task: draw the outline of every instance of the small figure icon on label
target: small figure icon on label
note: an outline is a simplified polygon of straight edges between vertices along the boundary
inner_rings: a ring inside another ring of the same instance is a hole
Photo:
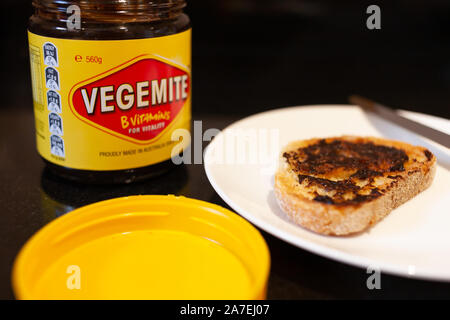
[[[64,148],[64,142],[62,138],[56,135],[51,135],[50,139],[51,145],[51,153],[54,155],[61,157],[65,157]]]
[[[48,89],[58,90],[60,89],[59,82],[59,75],[57,70],[52,67],[48,67],[45,69],[45,73],[46,85]]]
[[[60,96],[56,91],[50,90],[48,91],[47,92],[47,102],[48,110],[52,112],[62,113],[61,112],[61,100]]]
[[[63,135],[63,131],[62,120],[61,118],[58,114],[51,112],[48,117],[49,121],[49,131],[54,134],[59,135]]]
[[[48,42],[43,45],[44,59],[44,64],[48,66],[52,66],[54,67],[58,66],[58,59],[57,50],[56,46],[49,42]]]

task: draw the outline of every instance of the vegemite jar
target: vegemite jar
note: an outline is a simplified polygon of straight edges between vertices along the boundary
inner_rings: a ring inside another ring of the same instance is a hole
[[[173,165],[171,156],[181,153],[188,145],[189,141],[175,138],[182,136],[179,130],[190,130],[191,110],[191,30],[189,18],[183,11],[185,0],[33,0],[34,14],[30,19],[28,31],[37,149],[51,171],[61,176],[74,180],[91,183],[116,183],[140,180],[164,172]]]

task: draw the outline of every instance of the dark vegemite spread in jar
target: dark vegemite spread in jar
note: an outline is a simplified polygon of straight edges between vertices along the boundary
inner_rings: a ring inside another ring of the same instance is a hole
[[[185,5],[184,0],[93,0],[89,1],[33,0],[35,12],[30,19],[28,31],[37,146],[39,153],[51,170],[61,176],[84,182],[102,183],[129,182],[149,177],[164,171],[172,165],[171,156],[174,150],[182,151],[190,141],[175,141],[176,130],[190,130],[191,110],[191,32],[189,18],[181,11]]]

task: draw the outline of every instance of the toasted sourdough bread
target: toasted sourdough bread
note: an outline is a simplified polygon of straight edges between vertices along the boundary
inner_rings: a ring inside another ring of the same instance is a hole
[[[425,148],[401,142],[372,137],[343,136],[323,139],[313,139],[292,142],[282,150],[278,171],[275,176],[274,190],[278,203],[283,210],[295,223],[318,233],[332,235],[346,235],[362,231],[379,221],[392,210],[427,188],[431,184],[435,174],[436,162],[435,156]]]

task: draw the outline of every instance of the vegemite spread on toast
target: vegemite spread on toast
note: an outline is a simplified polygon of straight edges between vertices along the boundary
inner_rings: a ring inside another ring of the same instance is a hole
[[[313,200],[327,204],[342,205],[355,205],[373,200],[379,197],[400,179],[405,171],[405,165],[410,159],[405,151],[392,146],[378,145],[370,141],[349,141],[337,138],[319,140],[313,144],[283,153],[283,155],[292,171],[296,174],[299,183],[314,195]],[[424,156],[428,161],[433,155],[425,149]]]

